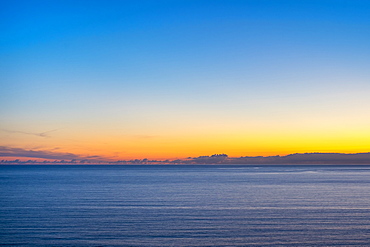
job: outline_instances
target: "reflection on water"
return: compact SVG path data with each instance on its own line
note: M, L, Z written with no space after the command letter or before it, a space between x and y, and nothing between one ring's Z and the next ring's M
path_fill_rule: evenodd
M32 246L216 246L340 246L370 246L370 169L366 166L221 166L217 165L199 166L161 166L0 166L0 243L7 245Z

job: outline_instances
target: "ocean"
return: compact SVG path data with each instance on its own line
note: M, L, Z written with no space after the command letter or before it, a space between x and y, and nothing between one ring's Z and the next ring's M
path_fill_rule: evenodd
M7 166L2 165L0 169L0 244L4 246L370 246L370 166L349 166L317 165L313 166L213 165L62 165Z

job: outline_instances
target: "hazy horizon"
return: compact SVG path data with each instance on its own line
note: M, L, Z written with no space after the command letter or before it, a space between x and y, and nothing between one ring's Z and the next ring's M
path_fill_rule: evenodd
M320 164L333 165L337 164L344 165L370 165L370 152L364 153L297 153L285 155L267 156L250 156L230 157L226 154L220 154L206 155L195 157L180 158L176 159L151 159L145 158L141 159L137 158L135 159L107 160L97 156L82 157L70 153L62 154L46 152L37 152L30 150L16 150L8 149L6 150L2 147L0 147L0 157L4 157L0 162L1 165L33 164L70 164L74 165L83 164L139 164L198 164L238 164L257 165L261 164L282 165L303 164L311 165ZM18 151L18 155L13 154L14 151Z

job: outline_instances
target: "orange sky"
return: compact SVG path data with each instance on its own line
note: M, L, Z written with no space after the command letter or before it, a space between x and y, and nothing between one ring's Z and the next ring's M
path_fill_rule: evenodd
M232 157L255 155L280 155L310 152L332 152L353 153L370 151L370 31L370 14L363 1L333 1L317 4L306 1L283 2L265 1L208 1L203 2L171 1L162 4L145 2L130 4L126 1L92 2L87 9L86 4L54 1L50 4L37 6L26 2L21 6L9 2L1 15L5 25L1 34L0 63L0 153L4 158L11 157L62 159L66 158L115 160L136 158L169 159L224 153Z

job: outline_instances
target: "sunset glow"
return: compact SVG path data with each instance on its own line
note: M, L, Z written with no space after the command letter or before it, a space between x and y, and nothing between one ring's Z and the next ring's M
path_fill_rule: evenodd
M167 160L223 153L231 157L285 155L295 153L364 153L370 151L370 14L370 4L366 1L252 1L245 1L63 1L4 1L0 4L2 24L0 54L1 92L0 105L0 153L3 159L70 160L74 158L103 160L150 159Z

